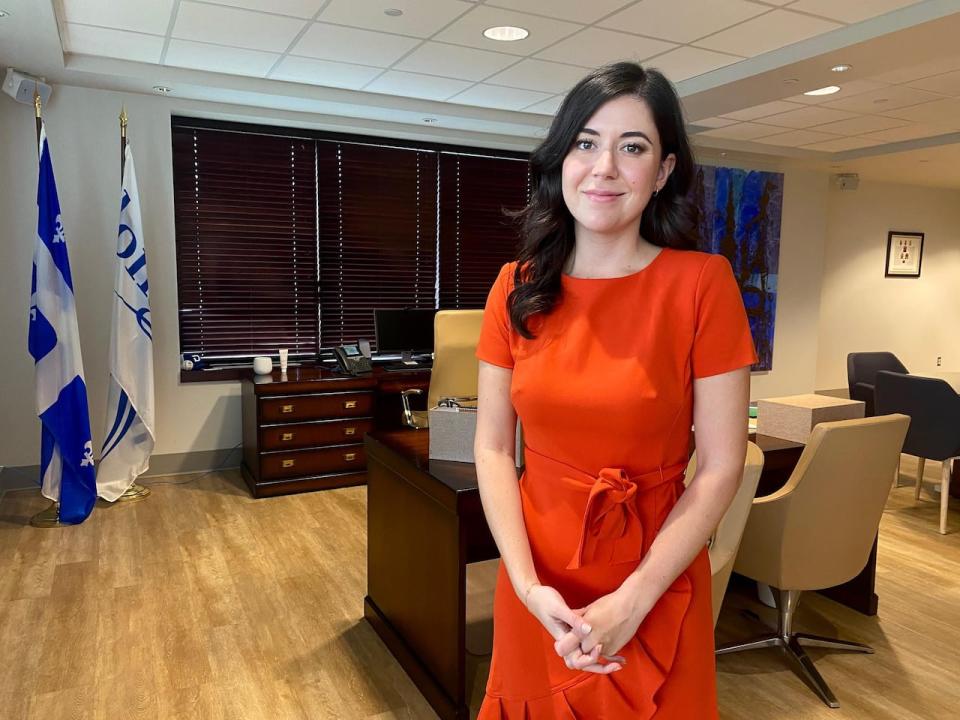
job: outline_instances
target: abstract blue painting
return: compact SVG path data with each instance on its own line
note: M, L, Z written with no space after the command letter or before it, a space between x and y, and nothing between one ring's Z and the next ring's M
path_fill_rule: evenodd
M700 224L701 250L724 255L730 262L742 293L759 359L753 370L771 370L776 309L783 189L783 174L723 167L697 166L692 198L701 211Z

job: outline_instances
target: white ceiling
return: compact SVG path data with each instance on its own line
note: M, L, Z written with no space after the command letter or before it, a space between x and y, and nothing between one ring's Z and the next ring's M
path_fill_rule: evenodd
M59 82L145 93L158 83L173 88L173 98L202 99L302 113L418 125L427 117L437 120L430 129L492 133L507 142L541 137L564 92L592 67L627 57L665 70L683 97L695 143L702 147L835 163L859 161L868 154L887 158L877 166L888 166L899 153L938 142L953 143L960 128L960 0L489 0L38 0L0 0L11 16L0 21L0 62ZM529 38L513 43L492 42L481 35L484 28L507 23L529 29ZM811 98L801 92L830 83L842 86L837 95ZM855 68L842 76L828 71L837 62L850 62Z

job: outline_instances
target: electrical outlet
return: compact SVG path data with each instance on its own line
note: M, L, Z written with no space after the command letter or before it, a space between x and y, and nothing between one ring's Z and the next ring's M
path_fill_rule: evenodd
M942 356L937 356L936 364L938 368L939 367L942 365Z

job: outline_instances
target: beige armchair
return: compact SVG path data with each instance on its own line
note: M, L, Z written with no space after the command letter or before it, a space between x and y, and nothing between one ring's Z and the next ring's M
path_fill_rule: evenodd
M483 310L441 310L436 313L434 323L434 359L427 396L427 409L437 406L441 398L456 398L463 402L476 404L477 391L478 361L475 354L480 335L483 314ZM403 423L411 427L425 430L429 425L427 411L411 410L409 396L422 393L422 389L411 389L402 391Z
M763 453L755 443L748 442L743 474L739 488L708 544L712 578L712 598L714 627L717 622L744 528L756 491L764 462ZM696 453L694 453L686 470L685 481L687 485L696 471Z
M793 617L802 591L823 589L849 581L863 569L869 557L890 488L890 478L896 466L911 418L899 414L819 424L815 427L793 473L784 487L770 495L754 499L734 568L736 572L779 589L777 631L747 642L731 643L718 648L717 655L770 647L781 647L793 668L830 707L839 707L836 698L802 648L806 646L869 653L873 650L862 644L793 632Z

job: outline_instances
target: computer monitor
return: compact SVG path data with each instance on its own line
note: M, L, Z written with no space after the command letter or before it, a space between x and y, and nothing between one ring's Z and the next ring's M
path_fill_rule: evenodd
M378 354L397 353L432 353L434 346L434 317L437 311L433 309L374 309L375 335Z

